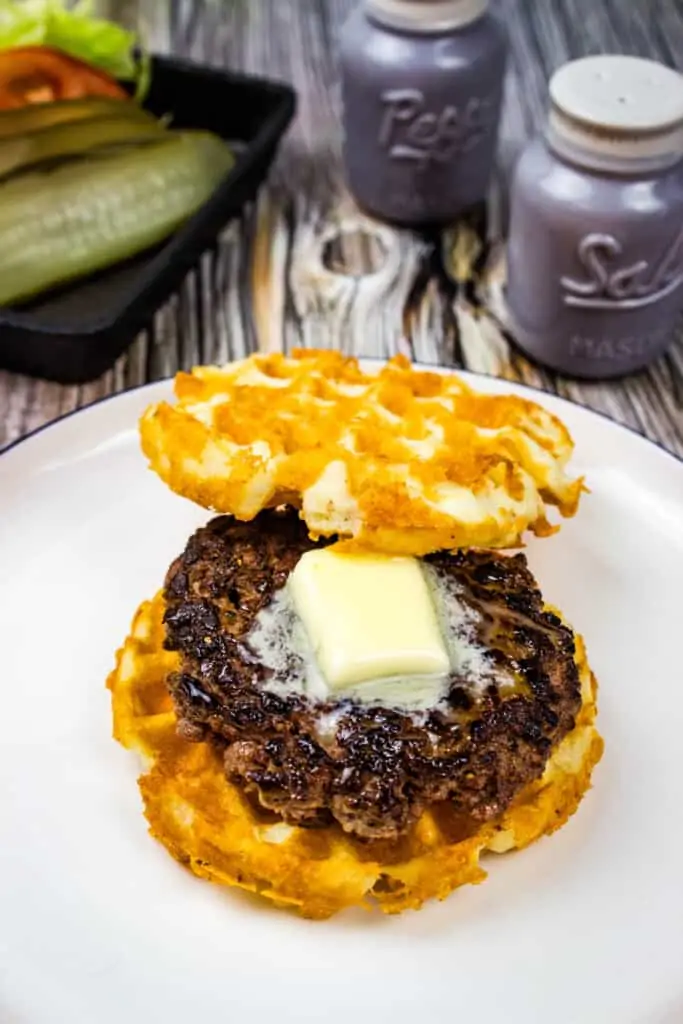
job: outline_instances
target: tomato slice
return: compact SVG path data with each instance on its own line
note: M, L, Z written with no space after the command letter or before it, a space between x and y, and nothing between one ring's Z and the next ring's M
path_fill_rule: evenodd
M115 79L96 68L62 52L48 47L34 46L0 51L0 110L17 108L32 103L41 103L97 96L125 99L129 96Z

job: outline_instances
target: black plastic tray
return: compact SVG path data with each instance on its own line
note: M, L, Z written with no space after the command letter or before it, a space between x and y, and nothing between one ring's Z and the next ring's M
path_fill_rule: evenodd
M221 230L255 194L273 160L280 139L295 112L295 92L286 85L172 58L154 57L152 65L152 85L144 106L159 116L170 113L174 127L209 129L236 145L237 162L213 195L184 226L162 245L114 268L16 308L0 307L0 368L65 383L80 383L94 379L111 367L140 331L149 325L155 311L179 286L188 270L195 265L203 251L213 244Z

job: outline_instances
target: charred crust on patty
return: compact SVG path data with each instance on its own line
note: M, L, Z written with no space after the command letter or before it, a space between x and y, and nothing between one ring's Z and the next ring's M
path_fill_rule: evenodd
M420 722L399 711L347 701L321 704L296 695L284 698L264 689L267 671L243 644L257 616L286 581L302 554L325 543L312 541L296 511L265 511L247 524L222 515L195 533L167 573L164 590L166 647L181 655L181 670L167 680L183 737L213 743L222 751L226 775L253 799L291 824L314 827L338 823L344 830L366 840L396 840L407 833L426 807L446 805L474 829L502 814L526 785L541 776L554 747L572 730L581 701L573 632L548 610L523 554L510 556L480 551L434 554L425 559L437 572L457 580L463 600L477 613L477 632L493 663L513 679L513 685L474 690L463 677L452 676L447 705L430 713ZM338 725L332 736L320 737L319 715L339 711Z

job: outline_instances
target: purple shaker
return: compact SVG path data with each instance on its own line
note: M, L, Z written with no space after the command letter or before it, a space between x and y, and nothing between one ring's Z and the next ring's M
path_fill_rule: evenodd
M486 195L494 163L508 41L503 26L487 9L489 0L368 0L350 16L342 31L340 56L344 115L344 159L348 183L361 208L387 221L409 225L448 222Z
M512 183L508 259L507 301L514 335L521 348L537 361L565 374L602 380L639 370L666 350L672 339L675 322L683 303L683 75L650 60L607 54L573 61L556 72L550 83L551 103L545 136L530 143L520 158Z

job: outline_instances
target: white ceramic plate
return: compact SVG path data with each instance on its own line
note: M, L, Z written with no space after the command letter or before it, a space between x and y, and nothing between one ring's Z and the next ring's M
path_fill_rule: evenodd
M461 889L444 902L393 919L352 911L326 923L311 923L277 912L233 891L221 891L186 874L147 834L137 790L135 760L110 739L110 707L104 681L138 602L156 590L169 563L207 514L172 494L147 470L137 442L136 421L146 404L171 392L164 382L109 400L32 437L0 457L0 1021L4 1024L82 1024L313 1021L412 1024L416 1021L473 1021L483 1024L681 1024L683 1007L683 463L605 419L551 397L536 396L565 420L577 440L576 469L586 472L592 493L557 537L530 544L530 560L549 600L560 605L584 636L601 685L599 718L607 749L581 810L560 833L523 852L489 860L490 877L483 886ZM511 386L480 378L478 386L496 392Z

